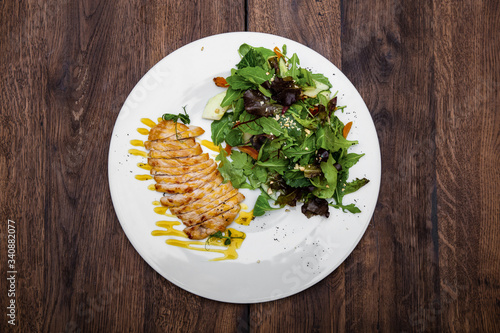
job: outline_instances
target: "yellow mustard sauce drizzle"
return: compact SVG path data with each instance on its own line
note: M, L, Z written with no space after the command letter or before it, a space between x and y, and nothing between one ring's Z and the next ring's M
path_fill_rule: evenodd
M160 117L158 118L157 119L158 123L162 122L164 120L162 119L164 118Z
M149 180L153 178L151 175L135 175L135 177L137 180L144 181Z
M210 259L210 261L217 261L229 259L235 259L239 257L236 250L240 248L243 241L245 237L245 233L234 229L230 228L231 234L231 244L227 246L224 243L224 239L215 239L213 238L208 241L188 241L174 239L170 239L166 240L167 244L180 247L198 251L205 251L219 253L224 255L218 258ZM217 246L226 247L225 249L213 248L208 246L213 246L213 245ZM226 229L225 235L228 236L228 232ZM236 237L242 237L240 238L234 238Z
M156 191L156 189L155 184L151 184L147 186L148 190L155 191Z
M234 222L238 224L247 226L250 225L251 222L254 216L253 215L253 210L247 212L245 211L240 211L238 218L234 221Z
M160 201L153 201L152 204L156 206L159 206L161 204Z
M144 142L141 140L131 140L130 142L133 146L144 147Z
M213 142L206 140L202 140L201 143L204 146L213 151L219 152L219 147L214 144Z
M135 149L130 149L128 152L132 155L138 156L147 157L147 152Z
M147 170L148 170L148 171L152 169L152 166L148 165L150 164L144 163L137 163L137 166L142 169Z
M142 134L143 135L147 135L149 134L149 130L145 128L137 128L138 133Z
M145 125L151 128L157 125L155 122L148 118L141 118L141 122Z
M181 223L177 221L159 221L154 224L159 227L167 229L165 230L155 230L150 233L154 236L176 236L180 237L187 238L187 236L184 232L174 229L174 226L179 225L181 225Z
M175 215L169 214L167 213L168 207L160 206L161 207L156 207L154 208L154 212L160 215L164 215L170 217L176 217Z

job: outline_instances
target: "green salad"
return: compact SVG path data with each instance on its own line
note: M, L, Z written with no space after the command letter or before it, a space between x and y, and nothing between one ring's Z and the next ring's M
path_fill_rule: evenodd
M353 204L343 205L344 196L357 190L370 181L365 178L348 181L349 170L364 154L349 153L349 148L359 142L346 139L352 123L345 124L335 115L346 107L337 105L337 96L331 92L332 85L326 76L301 67L297 54L287 57L286 44L273 50L242 44L238 50L241 60L226 78L214 78L215 84L228 89L209 100L203 114L204 118L211 119L211 137L214 144L220 146L220 152L216 159L220 161L219 170L225 181L230 181L235 188L260 189L261 193L256 202L253 212L254 216L261 216L267 211L303 203L301 210L308 218L315 215L329 217L329 206L358 214L361 210Z

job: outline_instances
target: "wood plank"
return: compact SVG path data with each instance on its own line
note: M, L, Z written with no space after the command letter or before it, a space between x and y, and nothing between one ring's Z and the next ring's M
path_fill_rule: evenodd
M313 1L299 2L250 0L248 4L248 30L253 31L270 33L286 37L301 43L317 51L339 67L341 63L340 40L340 10L339 1ZM248 326L250 331L265 332L277 332L290 330L307 332L314 331L341 331L345 328L344 266L340 266L335 272L316 285L296 295L273 302L251 305Z
M2 277L0 299L3 309L0 324L0 331L6 332L12 328L8 321L6 306L14 299L17 313L15 323L19 323L20 318L34 318L31 322L25 323L26 331L41 331L43 322L43 315L40 310L44 307L43 291L46 279L46 256L45 247L46 235L44 227L44 221L46 209L45 203L47 196L45 185L49 180L46 174L49 163L45 158L48 148L46 144L48 110L43 101L46 90L47 75L41 69L38 58L44 57L42 42L34 27L42 23L33 13L27 13L26 3L10 2L3 2L0 6L1 17L0 22L0 104L0 208L1 228L0 273ZM16 223L10 223L15 229L15 243L16 247L14 256L8 258L8 218ZM14 288L5 280L13 275L15 276ZM12 275L6 271L18 271ZM29 37L34 37L31 44ZM15 289L15 297L11 294ZM16 262L7 262L12 259Z
M435 237L436 229L434 204L435 171L434 112L431 96L433 81L431 69L432 63L432 53L427 45L432 39L431 23L432 9L428 3L414 3L401 1L349 2L345 1L342 8L342 70L358 89L372 114L379 137L382 159L382 182L378 205L369 229L358 247L346 261L347 317L347 329L355 331L432 331L439 327L439 321L424 310L439 302L437 252Z
M436 40L435 57L439 75L436 75L437 122L438 161L437 165L439 224L441 288L442 303L439 313L444 330L499 331L499 314L498 309L500 269L499 226L500 209L499 204L500 190L498 168L499 156L498 152L500 125L497 109L499 101L499 37L497 32L499 28L499 4L486 1L481 5L474 1L463 2L448 1L435 4L435 24L438 36L444 37Z

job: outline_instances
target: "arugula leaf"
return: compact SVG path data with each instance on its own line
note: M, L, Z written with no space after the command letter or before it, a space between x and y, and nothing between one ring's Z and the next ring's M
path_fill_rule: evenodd
M261 126L264 133L276 136L279 136L286 133L286 130L283 128L281 126L274 118L268 117L262 117L257 120L257 123Z
M336 151L340 149L346 149L352 146L353 145L358 143L358 141L357 140L351 141L344 138L341 133L338 133L333 139L333 144L331 149L329 150L334 151Z
M294 163L298 161L300 157L307 156L312 156L314 152L314 150L310 151L308 150L304 150L300 147L296 146L290 148L283 151L284 154Z
M241 75L235 74L226 78L226 80L230 87L234 90L245 90L253 88L255 84L251 82Z
M352 203L348 205L341 205L330 203L329 205L332 207L339 209L342 209L343 212L346 212L346 210L352 213L359 213L362 211Z
M239 70L240 69L247 67L252 67L259 66L263 64L265 60L260 52L256 51L254 48L250 47L250 49L246 50L246 52L241 60L236 66Z
M243 57L253 48L253 47L245 43L239 47L238 52L242 58Z
M259 118L258 117L249 113L245 111L243 111L240 115L239 119L239 123L238 127L242 132L247 133L254 135L258 135L262 133L262 127L255 121Z
M356 191L365 185L369 182L369 180L365 178L360 179L356 178L356 179L346 184L344 192L344 195L355 192Z
M275 158L271 158L264 162L265 161L257 161L256 164L257 165L268 168L282 175L284 174L288 167L288 161L284 159Z
M292 113L292 115L295 120L296 121L304 127L310 129L314 130L318 127L319 123L319 119L318 118L314 118L304 119L300 118L299 116L294 113Z
M243 173L243 170L238 168L234 168L231 163L227 158L227 154L223 148L219 146L220 148L220 152L216 159L216 160L220 161L218 168L220 173L224 179L224 183L230 180L234 188L239 188L246 187L245 185L250 186L246 182L246 177Z
M338 171L333 165L335 161L330 153L328 160L325 162L320 162L320 166L323 173L326 181L325 190L321 191L321 195L318 195L318 197L323 198L331 198L334 194L337 187Z
M269 211L278 209L280 208L275 208L271 207L268 201L268 196L263 194L261 194L257 199L253 211L253 215L256 216L260 216L264 215L266 211Z
M336 151L339 149L334 149L335 145L335 136L332 130L329 126L322 126L317 129L316 134L316 144L318 148L322 148L327 150L330 151Z
M241 152L237 151L233 151L231 155L232 163L232 167L239 169L251 169L253 166L252 159L248 154Z
M330 88L332 88L332 84L330 83L329 79L322 74L320 73L313 73L311 78L318 82L322 83L326 85Z
M230 86L227 90L224 98L221 103L221 107L229 106L230 105L237 99L241 96L242 92L241 90L234 89Z
M243 144L243 133L237 128L233 128L235 129L230 129L226 136L225 135L225 140L228 145L235 147Z
M286 73L286 76L290 76L294 78L297 78L297 76L299 73L299 69L298 65L300 65L300 61L296 53L294 53L290 59L291 66L290 70Z
M267 71L261 67L244 67L246 68L239 69L236 73L242 77L253 83L257 85L261 84L271 79L274 73L274 71L270 71L270 72Z
M342 166L342 168L350 169L348 168L350 168L357 163L360 158L366 154L364 154L348 153L346 156L339 159L338 164L339 162Z
M287 185L292 187L295 188L299 188L306 187L311 185L311 183L310 179L305 177L303 173L298 170L289 170L284 173L283 179L284 178L285 180Z
M259 187L264 183L266 182L268 175L268 173L266 169L257 165L253 167L253 168L249 170L250 172L247 176L250 183L250 184L254 190L255 189Z
M228 112L226 112L220 120L216 120L211 123L211 136L212 142L216 145L218 145L222 143L231 129L232 123L232 114Z
M302 87L309 86L315 86L315 84L312 77L312 73L308 70L303 68L299 68L299 72L298 73L296 82L297 84L298 85Z

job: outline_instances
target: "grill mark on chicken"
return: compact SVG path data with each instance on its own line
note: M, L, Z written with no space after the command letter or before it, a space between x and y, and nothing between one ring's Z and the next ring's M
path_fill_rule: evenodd
M217 169L216 170L200 179L196 181L181 183L183 184L167 184L159 183L155 184L155 187L158 192L163 192L171 194L177 194L190 193L206 183L209 182L216 177L219 173Z
M224 179L219 175L211 182L209 182L204 185L191 193L187 194L181 194L169 195L165 196L160 199L161 204L168 207L174 207L178 206L187 205L198 200L203 197L214 188L218 186Z
M166 151L150 150L149 155L152 158L159 158L170 159L182 157L190 157L198 155L202 153L202 149L200 145L197 143L194 147L190 148L175 150Z
M202 239L218 231L224 231L227 226L234 221L240 210L240 205L236 205L231 209L222 214L215 217L202 223L189 227L185 228L184 231L190 239Z
M204 169L194 172L192 172L180 175L171 176L167 175L155 175L154 178L157 183L165 183L178 184L198 180L211 173L218 168L214 162L213 164Z
M195 146L196 142L194 138L183 140L176 140L164 139L153 141L148 141L144 142L145 148L149 150L158 150L165 151L183 149L189 148Z
M182 158L169 159L155 158L148 158L148 164L154 167L166 167L164 168L187 166L197 164L209 160L209 153L205 153L197 156Z
M188 214L191 216L181 215L178 216L187 227L202 223L219 215L231 209L236 205L238 205L244 198L243 194L238 193L238 194L229 199L222 202L218 205L210 210L202 214L198 215L192 214Z
M170 208L171 212L181 219L186 226L184 230L190 239L202 239L218 231L223 231L236 217L240 210L240 203L246 198L229 182L222 184L223 179L217 168L217 164L205 152L204 154L200 145L193 139L205 132L202 128L194 126L189 126L171 121L163 121L151 129L145 146L149 151L148 163L152 166L151 172L156 182L155 187L158 192L163 192L164 196L160 200L161 204Z
M213 201L230 192L234 189L231 183L229 182L221 184L215 188L209 194L190 204L176 207L171 207L170 210L173 214L177 215L179 214L183 214L199 209L205 206Z
M202 170L216 163L211 159L208 160L197 164L188 166L174 167L169 168L167 167L153 167L150 172L153 175L170 175L172 176L177 175L181 175Z
M205 220L210 218L203 217L203 214L208 212L218 207L220 208L226 203L236 202L238 200L242 200L245 198L237 198L239 193L237 189L233 189L233 190L224 194L218 198L212 201L206 205L199 208L193 211L183 214L179 214L177 215L183 222L186 221L186 225L189 224L195 224L197 219ZM191 223L187 221L194 221ZM204 222L201 221L197 223Z

